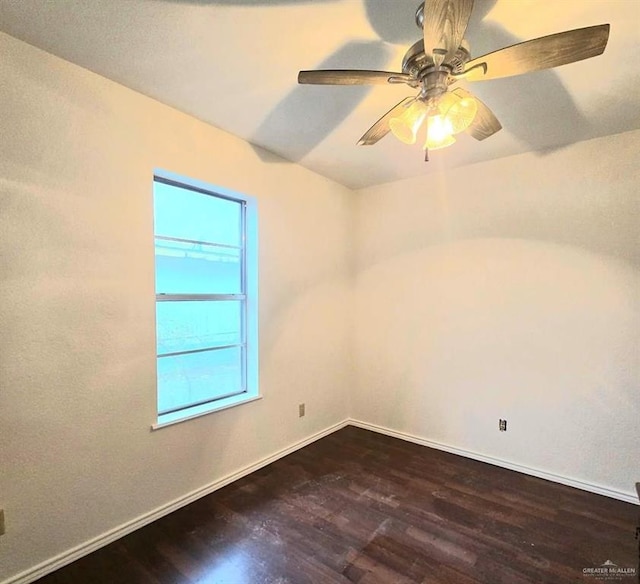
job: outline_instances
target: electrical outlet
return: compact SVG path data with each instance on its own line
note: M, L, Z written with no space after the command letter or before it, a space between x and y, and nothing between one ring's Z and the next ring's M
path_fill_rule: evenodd
M2 509L0 509L0 536L4 534L5 534L5 527L4 510Z
M499 430L504 432L507 431L507 420L505 419L500 419L499 422Z
M305 405L306 404L302 403L300 404L299 405L299 417L304 417L305 415Z

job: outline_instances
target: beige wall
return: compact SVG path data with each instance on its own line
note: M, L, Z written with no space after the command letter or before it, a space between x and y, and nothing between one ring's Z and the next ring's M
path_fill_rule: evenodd
M247 143L82 69L0 34L0 252L2 259L0 318L0 508L5 508L7 532L0 540L0 582L18 573L345 419L344 396L352 386L350 368L350 238L352 194L346 189L300 167L251 148ZM161 168L258 197L260 221L260 386L265 399L151 433L155 415L154 297L152 219L152 169ZM306 401L307 417L298 419L297 403Z
M633 495L635 481L640 480L640 282L639 131L584 142L544 155L526 154L359 191L357 213L356 356L357 384L351 417L399 432L575 480ZM508 432L498 432L498 418L508 419Z

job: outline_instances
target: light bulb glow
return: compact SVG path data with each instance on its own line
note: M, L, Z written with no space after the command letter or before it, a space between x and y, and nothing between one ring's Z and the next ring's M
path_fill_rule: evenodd
M453 131L452 123L446 116L436 115L428 118L428 124L427 137L424 148L430 150L435 150L449 146L456 142L452 135Z
M436 141L441 141L453 133L453 129L450 119L441 115L431 116L428 121L428 133L431 138Z
M389 127L396 138L407 144L414 144L416 140L416 135L428 112L428 108L424 102L417 100L410 106L403 111L400 115L392 117L389 122Z

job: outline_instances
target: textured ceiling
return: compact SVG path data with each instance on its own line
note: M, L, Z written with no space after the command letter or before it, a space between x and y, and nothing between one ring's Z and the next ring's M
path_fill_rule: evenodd
M350 187L357 188L427 173L437 168L459 166L528 151L544 154L573 142L640 128L640 73L640 2L633 0L476 0L467 35L473 57L528 39L566 30L610 22L610 40L603 56L553 69L512 78L465 85L493 109L505 129L482 143L463 135L453 147L432 153L432 161L424 164L420 147L403 145L390 135L374 146L358 147L355 141L391 106L414 91L404 86L346 87L298 86L297 74L300 69L327 68L357 68L399 70L403 54L422 34L413 21L417 0L0 0L0 30L192 115Z

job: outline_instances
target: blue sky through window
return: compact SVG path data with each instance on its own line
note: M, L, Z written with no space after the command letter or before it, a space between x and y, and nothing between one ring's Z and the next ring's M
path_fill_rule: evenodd
M155 180L154 185L154 215L156 270L156 294L160 295L156 304L156 318L158 365L158 412L163 413L246 391L243 365L244 351L244 299L215 298L215 295L243 295L243 203ZM172 295L201 295L196 299L173 298Z
M154 231L156 236L164 236L227 245L242 246L241 219L242 203L202 193L192 190L156 181L154 185Z

